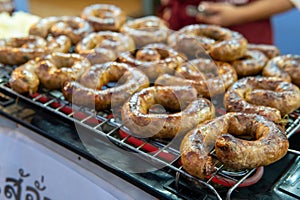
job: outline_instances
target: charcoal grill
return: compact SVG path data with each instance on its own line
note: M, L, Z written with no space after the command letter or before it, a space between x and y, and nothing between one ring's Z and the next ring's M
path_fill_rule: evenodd
M11 68L3 66L0 73L1 77L0 83L0 113L5 117L31 129L36 133L82 156L101 167L106 169L154 196L160 199L281 199L295 199L300 198L300 163L298 141L300 141L299 131L300 125L300 108L289 115L286 127L286 132L290 142L290 148L286 156L279 161L263 168L248 170L237 173L232 173L225 170L222 164L217 165L217 172L206 181L200 180L186 173L180 164L180 154L178 148L164 141L136 138L116 119L110 111L96 112L92 109L73 105L66 101L60 91L49 91L42 89L32 95L25 95L14 92L7 84ZM133 156L147 167L153 169L142 173L136 173L124 170L119 163L125 163ZM255 176L262 176L258 182L252 185L242 187L245 182ZM79 129L86 136L93 139L92 143L84 144L82 134L78 134ZM219 184L227 184L226 188Z

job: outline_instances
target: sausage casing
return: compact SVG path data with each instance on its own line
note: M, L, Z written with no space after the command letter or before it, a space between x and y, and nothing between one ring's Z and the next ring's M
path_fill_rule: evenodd
M221 116L198 125L198 126L186 134L180 145L181 159L184 169L191 174L204 180L216 170L214 166L216 160L210 155L211 151L215 148L217 159L231 169L249 169L261 166L265 166L275 162L283 157L287 152L289 145L289 143L284 131L273 122L259 115L243 113L228 113ZM252 140L237 138L242 136L251 136Z
M215 110L213 105L209 100L202 98L197 99L197 92L193 87L154 86L152 87L146 88L134 94L124 105L122 109L122 121L132 132L140 137L153 137L158 138L171 139L188 131L199 123L212 118L215 116ZM154 113L150 111L152 107L159 107L160 112ZM171 110L173 112L167 112Z
M105 63L91 66L85 73L81 76L79 81L66 81L62 89L63 94L67 100L71 102L76 105L86 106L92 108L96 110L104 110L112 108L116 108L122 105L134 92L138 91L143 88L149 86L149 80L142 72L137 69L131 67L124 63L110 62ZM103 89L103 85L104 86L110 82L114 82L118 83L114 87Z

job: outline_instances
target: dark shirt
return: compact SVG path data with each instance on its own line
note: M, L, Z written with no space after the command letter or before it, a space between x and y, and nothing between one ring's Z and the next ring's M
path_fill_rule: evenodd
M170 28L174 30L178 30L183 27L187 25L199 23L193 16L189 16L186 11L188 6L191 5L197 6L202 1L198 0L170 0L168 4L163 6L159 7L158 14L161 18L164 9L171 9L171 16L168 21ZM239 32L245 36L250 43L265 44L273 44L273 40L271 20L269 19L262 20L251 22L243 24L232 26L226 27L232 30ZM249 3L254 0L208 0L206 1L219 2L225 2L232 3L237 5L241 5Z

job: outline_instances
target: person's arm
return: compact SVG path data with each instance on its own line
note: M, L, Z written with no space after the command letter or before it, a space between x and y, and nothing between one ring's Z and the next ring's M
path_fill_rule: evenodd
M284 12L294 7L293 3L289 0L258 0L248 4L240 6L236 6L231 4L225 3L218 3L204 2L200 4L204 9L206 13L212 13L208 15L200 14L196 17L199 22L224 26L229 26L233 25L246 23L248 22L260 20L269 17L278 13Z

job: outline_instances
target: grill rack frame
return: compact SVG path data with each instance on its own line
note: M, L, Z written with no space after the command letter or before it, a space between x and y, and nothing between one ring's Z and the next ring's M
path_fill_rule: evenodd
M149 144L149 142L142 139L138 139L144 143L136 147L132 144L125 142L131 137L130 132L124 125L114 121L114 118L109 118L110 112L96 112L92 109L89 109L85 107L74 105L64 99L62 93L58 91L51 91L43 90L33 97L23 95L14 91L5 82L0 84L0 89L38 107L45 109L70 121L80 125L98 134L103 137L105 137L116 144L137 153L143 158L148 161L150 160L164 165L169 169L175 172L175 184L177 188L181 177L186 178L195 182L199 185L210 191L217 199L222 200L221 196L215 187L211 183L212 178L217 175L222 176L223 165L219 166L214 174L206 181L196 178L188 173L180 166L175 166L174 163L180 159L180 154L179 150L171 148L167 145L157 142L150 142L156 146L160 146L155 154L146 153L145 151L140 150L144 145ZM224 177L231 179L237 183L228 188L225 199L230 200L232 192L244 181L256 171L256 169L247 170L247 172L239 178L231 177ZM288 139L300 128L300 115L296 114L297 118L288 124L286 131ZM160 153L171 152L176 154L177 157L170 163L166 162L166 160L159 157ZM119 139L113 136L111 136L120 130L125 130L128 134L125 138ZM88 120L93 118L102 121L93 127L87 123ZM106 133L98 128L106 124L114 128ZM65 107L69 107L72 108L72 113L67 114L59 110ZM73 115L78 112L86 114L86 118L78 119ZM298 155L300 155L299 151L288 148L288 152ZM51 107L50 105L56 102L62 105L56 108ZM43 98L47 98L47 102L44 102ZM300 107L296 111L300 113Z

